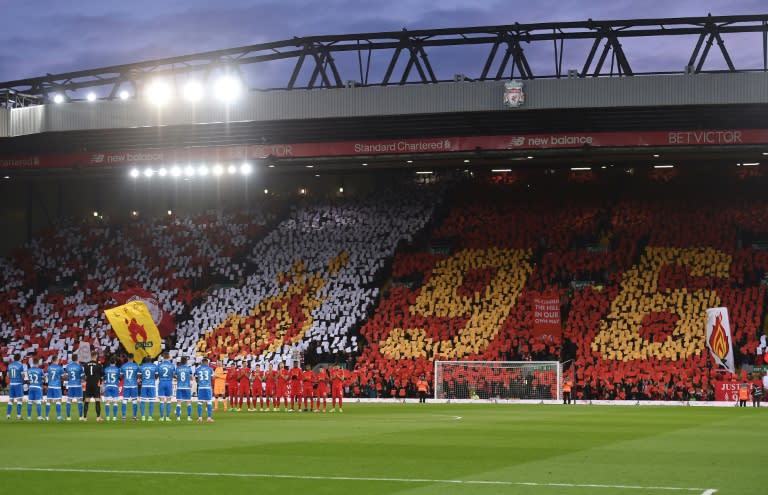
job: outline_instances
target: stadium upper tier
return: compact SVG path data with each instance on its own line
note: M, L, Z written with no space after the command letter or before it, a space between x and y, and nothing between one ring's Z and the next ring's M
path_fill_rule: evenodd
M350 384L392 395L411 394L421 373L432 381L433 360L573 360L576 397L650 399L710 397L712 382L722 375L713 366L704 342L704 310L721 305L729 309L736 363L753 364L765 316L765 277L768 266L768 203L738 189L698 190L679 187L669 171L624 192L619 200L603 187L577 186L565 198L550 190L533 191L523 183L495 184L490 181L461 181L446 193L442 185L405 187L396 192L379 192L364 199L302 200L281 214L264 205L252 211L211 213L161 221L136 221L123 225L70 222L38 237L1 265L0 352L65 357L82 339L110 353L119 347L100 311L115 303L115 292L138 287L154 293L164 310L177 314L176 335L166 342L178 354L261 365L292 360L301 353L311 362L342 361L355 366ZM553 299L563 323L542 331L534 316L537 299ZM589 174L572 174L571 179L589 183Z

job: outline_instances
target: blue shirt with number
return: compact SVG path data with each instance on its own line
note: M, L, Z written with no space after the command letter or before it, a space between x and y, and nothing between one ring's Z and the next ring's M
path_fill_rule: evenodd
M213 370L208 366L204 365L199 367L198 367L195 373L195 377L197 381L198 389L205 388L212 388Z
M113 365L108 365L104 370L104 380L105 386L117 387L119 384L120 373L120 369Z
M159 375L159 379L161 383L172 383L174 377L175 369L174 364L170 361L163 361L157 366L157 370Z
M79 363L75 362L71 362L66 365L65 370L68 376L67 379L67 384L68 388L73 387L81 387L82 385L83 368Z
M177 379L177 389L191 389L191 383L192 371L190 367L186 365L182 365L177 367L175 371L175 375Z
M155 386L156 380L157 370L157 366L153 363L143 363L139 368L142 380L142 387L151 386Z
M8 367L7 371L10 381L10 385L23 385L23 365L19 362L12 362Z
M64 370L60 365L56 364L52 364L48 366L46 376L49 389L50 388L61 388L62 384L61 378Z
M123 378L123 386L129 388L136 388L138 385L139 366L133 361L129 361L124 364L121 368L120 373Z
M35 388L42 389L44 374L43 370L37 367L32 367L27 370L27 376L30 388Z

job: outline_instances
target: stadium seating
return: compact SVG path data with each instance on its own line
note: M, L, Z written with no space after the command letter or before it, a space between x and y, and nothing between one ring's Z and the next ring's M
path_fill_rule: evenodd
M9 295L0 305L0 339L6 342L3 354L20 351L24 355L32 355L49 360L54 354L64 358L84 341L99 349L114 353L119 346L100 311L114 305L114 294L127 288L140 288L153 294L166 311L182 316L214 279L235 282L244 275L245 263L236 260L274 215L268 209L260 208L252 211L228 212L211 211L187 217L169 217L158 220L136 220L119 226L98 221L84 223L65 221L55 230L35 238L11 260L4 260L2 291Z
M247 360L252 365L292 361L299 354L312 355L311 360L356 363L347 383L353 395L399 397L415 395L415 383L422 374L431 382L435 360L573 360L576 398L678 399L711 397L711 383L723 375L712 366L703 338L704 310L721 305L729 309L736 363L752 363L761 344L768 253L760 243L768 217L768 203L738 198L605 201L566 199L562 204L543 196L521 201L504 193L509 184L496 184L489 189L465 190L446 199L449 208L431 225L444 192L437 186L381 193L365 199L301 200L269 232L265 228L276 216L264 207L243 212L208 212L194 216L132 221L123 225L67 222L35 239L10 258L1 260L0 350L45 358L70 353L82 340L111 353L118 347L100 313L113 302L114 293L134 286L152 292L166 310L179 316L173 351L227 361ZM562 333L542 334L533 330L534 301L543 293L561 302ZM504 375L484 381L489 395L517 377ZM450 376L448 380L470 380L477 392L480 376ZM659 187L670 187L676 176L659 179Z
M374 306L381 282L377 277L400 242L407 242L428 222L437 199L435 191L407 191L385 194L369 200L317 201L296 206L289 216L255 246L250 256L255 268L243 287L216 291L192 311L192 318L179 328L179 347L186 352L210 355L219 360L239 359L261 364L292 361L296 353L310 352L327 360L345 360L359 351L360 345L352 330L362 323Z

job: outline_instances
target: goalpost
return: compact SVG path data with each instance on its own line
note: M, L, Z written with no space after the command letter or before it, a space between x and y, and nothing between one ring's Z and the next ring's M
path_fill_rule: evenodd
M562 363L555 361L434 361L434 399L514 399L547 400L562 400Z

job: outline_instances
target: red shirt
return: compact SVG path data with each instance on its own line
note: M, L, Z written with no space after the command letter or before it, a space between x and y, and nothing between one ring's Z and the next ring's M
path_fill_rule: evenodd
M282 370L277 372L277 379L278 385L286 385L286 383L289 377L289 374L288 370L284 369Z
M318 370L316 377L317 382L322 383L327 383L328 379L328 376L325 368L322 368Z
M241 384L245 384L249 383L249 380L250 370L246 368L244 368L239 371L238 376L239 374L239 380Z
M301 380L302 374L302 372L300 368L292 368L290 372L291 380L296 381L297 381Z
M302 374L302 380L303 380L305 384L310 383L314 383L315 379L315 373L310 370L305 370Z
M343 383L344 375L344 370L338 369L334 369L331 373L331 378L333 387L341 387Z
M236 368L233 367L229 367L227 371L226 380L229 382L237 382L238 380L238 372Z
M263 378L263 373L259 370L254 370L251 375L253 381L256 382L262 382Z

